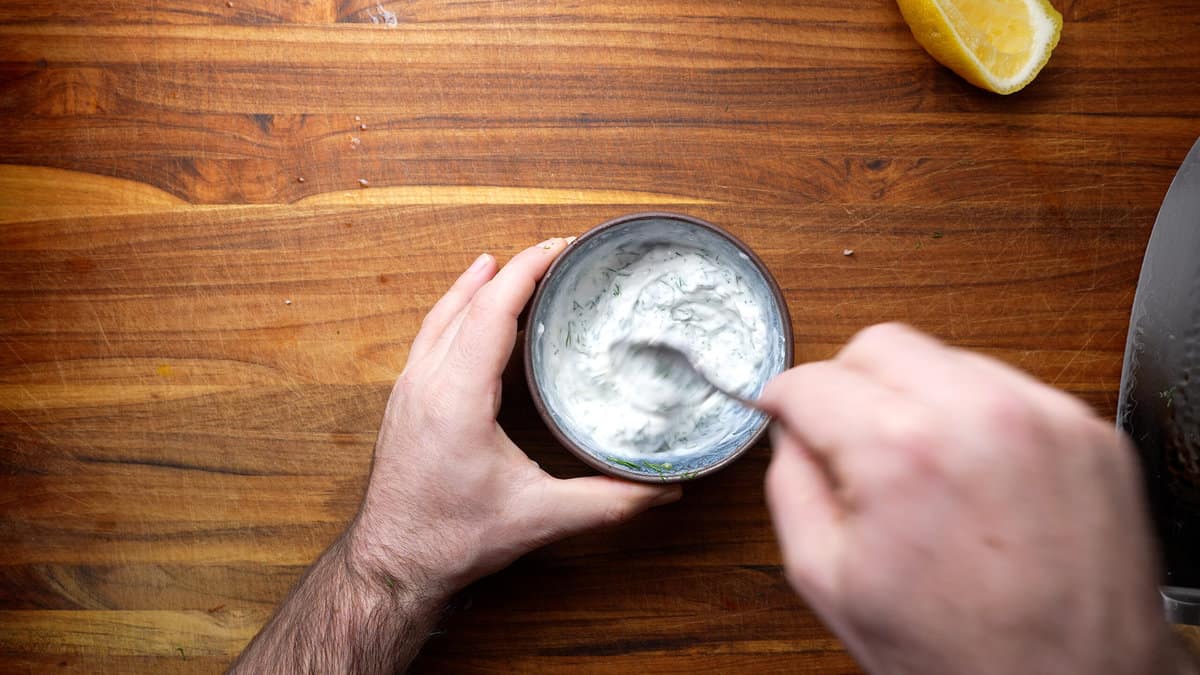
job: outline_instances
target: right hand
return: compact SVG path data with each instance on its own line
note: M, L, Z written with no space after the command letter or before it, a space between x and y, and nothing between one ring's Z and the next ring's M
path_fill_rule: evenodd
M1159 613L1154 556L1132 445L1078 400L990 359L946 346L908 327L879 324L860 333L833 360L796 367L769 383L761 402L780 419L774 430L774 456L766 479L769 505L781 543L788 579L869 671L880 673L1175 673L1168 630Z

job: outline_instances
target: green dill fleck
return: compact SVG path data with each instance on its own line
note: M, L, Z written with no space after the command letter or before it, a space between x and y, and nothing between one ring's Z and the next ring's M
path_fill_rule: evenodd
M187 660L187 657L183 648L181 647L176 647L176 650L179 652L180 656L183 660Z
M568 322L566 336L565 335L564 346L570 348L573 342L573 336L574 322Z
M939 239L943 237L944 233L940 231L934 231L932 234L932 238L935 239Z
M396 580L389 576L385 576L384 581L388 588L390 590L394 591L396 586Z
M605 459L611 463L636 471L642 467L634 463L623 459L611 456L606 456Z
M632 273L624 271L623 272L624 268L617 269L609 267L603 268L608 272L612 274L617 276L628 277L632 275Z
M620 284L614 284L613 290L612 293L614 297L620 296L621 292L621 289Z
M1160 399L1166 400L1166 407L1170 408L1173 404L1173 399L1177 388L1175 385L1169 388L1160 392L1159 393Z
M655 472L661 475L669 470L671 465L668 463L656 463L643 460L641 463L642 467Z
M584 307L577 302L578 301L572 300L572 307L573 311L581 311Z

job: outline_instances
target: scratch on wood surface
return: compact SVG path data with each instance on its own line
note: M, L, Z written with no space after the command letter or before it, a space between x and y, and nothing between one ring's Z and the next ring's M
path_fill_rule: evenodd
M109 339L101 318L95 306L89 302L85 306L91 311L96 323L97 328L109 354L112 355L113 353L112 345Z
M4 340L5 345L16 359L20 366L21 366L28 372L30 376L36 376L36 374L26 361L16 349L11 345L12 338L8 336L0 335Z
M17 410L9 406L7 402L0 396L0 405L20 423L52 447L57 444L56 440L44 431L38 426L32 423ZM32 398L32 394L27 394Z
M878 210L869 216L860 218L856 213L844 205L841 207L854 221L852 225L854 227L860 227L864 225L879 216L883 212Z
M1090 333L1084 344L1077 350L1075 350L1072 356L1050 383L1052 385L1056 385L1077 359L1081 353L1085 351L1095 337L1095 333Z
M990 271L1005 258L1009 255L1009 250L1019 241L1024 241L1028 239L1028 233L1032 226L1025 222L1014 232L1005 236L1003 245L995 254L984 259L986 269ZM1017 264L1027 264L1026 260L1016 260Z
M1080 294L1067 310L1059 312L1056 319L1045 334L1051 336L1056 334L1059 327L1063 322L1069 318L1075 318L1073 312L1088 296L1084 294Z

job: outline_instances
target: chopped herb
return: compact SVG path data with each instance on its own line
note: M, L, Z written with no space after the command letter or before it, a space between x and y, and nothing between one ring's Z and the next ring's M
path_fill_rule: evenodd
M641 463L642 467L660 474L667 472L671 467L671 463L656 463L643 460Z
M614 284L612 295L615 297L620 296L621 292L621 288L619 284Z
M609 272L617 276L629 277L633 274L622 270L625 268L616 269L609 267L605 267L604 269Z
M186 661L187 657L182 647L176 647L176 649L179 653L182 659Z
M1173 404L1173 398L1177 388L1176 386L1173 386L1159 393L1160 399L1166 400L1166 407L1170 408Z
M623 459L611 456L606 456L605 459L611 463L616 464L635 471L640 469L639 465Z
M939 231L934 231L932 234L932 238L936 239L940 239L944 236L943 232Z
M690 321L695 318L695 311L685 306L679 306L681 307L676 307L671 310L671 316L674 320L685 323Z

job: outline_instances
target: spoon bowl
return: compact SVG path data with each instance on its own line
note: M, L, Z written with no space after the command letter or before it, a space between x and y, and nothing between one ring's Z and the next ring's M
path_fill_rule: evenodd
M705 397L714 393L724 396L747 408L766 413L759 403L718 384L706 374L690 355L683 350L664 342L637 340L624 340L614 343L613 351L617 353L615 360L626 374L633 371L640 381L644 378L644 373L648 372L662 384L672 387L675 393L675 400L665 408L696 404L698 395Z

